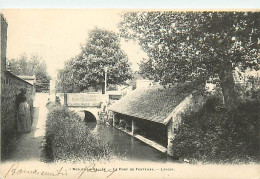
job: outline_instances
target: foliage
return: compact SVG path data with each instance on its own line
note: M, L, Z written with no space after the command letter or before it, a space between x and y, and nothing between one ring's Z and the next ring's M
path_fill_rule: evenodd
M69 161L73 162L80 161L86 161L104 159L112 159L114 156L111 147L105 140L98 137L91 133L84 123L80 119L78 115L67 108L59 105L49 104L49 112L47 117L46 130L46 142L45 151L49 156L53 155L54 161Z
M46 70L47 68L45 61L41 60L37 55L32 55L30 59L28 58L26 54L24 54L20 57L21 58L8 60L9 66L10 66L10 70L13 74L18 75L32 76L35 75L37 81L42 82L48 82L50 78Z
M124 20L121 24L121 31L123 36L129 38L133 38L139 41L140 45L147 54L150 59L142 62L140 68L143 75L149 77L165 82L180 82L198 80L205 81L210 77L214 78L219 76L225 102L231 106L237 102L234 87L234 83L232 71L236 65L243 69L251 67L259 70L259 41L260 33L259 26L260 12L188 12L152 11L150 12L131 12L127 13L123 16Z
M62 87L63 91L68 88L68 92L78 89L81 91L87 90L93 87L97 92L104 83L104 67L107 67L108 71L107 82L109 84L123 84L126 80L131 79L132 75L129 62L127 57L125 53L121 50L120 45L119 37L116 33L101 29L95 29L89 32L89 38L86 44L82 48L81 53L66 64L64 69L59 72L59 82Z
M44 91L48 91L48 85L50 78L50 77L46 70L47 68L45 61L36 55L32 55L29 59L28 56L25 54L23 54L23 55L16 59L12 59L7 62L11 72L16 75L27 76L31 76L35 75L36 79L36 91L39 92Z
M139 40L141 46L148 53L149 61L145 64L151 71L145 73L152 74L158 80L164 80L170 82L174 80L182 82L206 75L215 75L223 67L222 64L230 60L234 63L242 65L245 68L249 66L257 68L257 58L259 46L257 46L260 33L259 28L259 23L260 13L247 12L172 12L164 11L162 12L131 12L124 15L124 20L121 24L121 31L123 36Z
M57 91L62 92L66 92L70 93L75 92L80 92L79 84L78 79L77 73L73 67L74 61L74 59L70 59L72 60L67 61L64 68L59 70L58 73L58 78L57 76L58 82L56 88Z
M176 156L187 158L192 161L198 161L206 163L246 163L259 161L259 123L260 115L259 111L260 105L260 100L249 100L242 102L238 105L238 111L228 111L222 104L222 100L217 96L212 96L207 102L201 110L187 115L184 115L183 122L178 129L174 140L172 141L173 145L173 151Z
M253 99L260 100L260 79L259 77L249 76L247 77L246 77L244 82L236 84L236 88L238 92L240 100L246 100Z
M16 149L17 135L16 133L12 131L6 132L2 130L1 137L1 161L3 161L9 158L13 151Z

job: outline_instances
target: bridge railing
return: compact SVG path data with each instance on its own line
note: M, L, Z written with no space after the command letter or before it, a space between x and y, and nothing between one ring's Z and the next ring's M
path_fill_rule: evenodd
M60 100L62 98L64 99L60 101L64 102L63 103L70 107L100 107L102 103L108 103L109 97L109 95L107 94L103 94L97 93L99 94L93 93L58 93L57 96L59 96Z

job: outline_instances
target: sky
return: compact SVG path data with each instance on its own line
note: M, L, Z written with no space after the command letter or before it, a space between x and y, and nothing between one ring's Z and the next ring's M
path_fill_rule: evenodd
M185 9L189 8L203 9L207 8L208 9L216 9L244 8L250 8L259 9L260 5L259 0L180 0L122 0L65 0L8 0L1 0L0 8L135 8L133 9L140 8L151 8L156 9L160 8L173 9Z
M58 69L63 67L64 61L68 60L76 55L80 52L80 47L86 40L88 36L88 31L96 27L103 28L117 32L117 25L120 21L120 9L163 9L178 10L182 9L195 10L206 10L219 9L217 10L236 9L240 10L249 9L260 9L260 0L220 0L216 1L200 0L184 0L180 1L174 0L112 0L54 0L1 0L0 8L8 22L7 58L17 58L24 53L28 55L36 54L46 61L48 72L54 77ZM138 70L138 63L141 59L146 57L145 53L141 51L137 44L130 42L121 41L122 48L127 54L133 70ZM33 10L31 8L38 8Z
M7 59L18 58L23 54L32 55L37 55L47 62L47 70L51 76L55 77L58 69L63 68L64 62L79 54L81 45L84 45L88 37L88 32L96 27L105 29L119 33L118 24L121 20L122 10L107 10L79 9L75 10L71 9L62 9L58 10L50 9L4 9L2 11L8 23L7 46ZM122 39L121 42L121 47L126 53L132 66L132 70L138 70L138 62L147 55L140 49L137 43L132 41L128 42Z

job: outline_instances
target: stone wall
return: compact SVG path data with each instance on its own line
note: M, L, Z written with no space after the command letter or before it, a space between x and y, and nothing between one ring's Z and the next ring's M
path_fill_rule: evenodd
M168 155L173 156L173 152L172 151L173 147L171 141L174 140L176 130L178 130L178 128L182 121L183 115L183 114L187 114L193 111L198 111L203 105L206 101L206 97L196 94L191 94L182 101L174 110L169 117L170 117L168 121L167 120L164 122L168 122L167 127L167 132L168 142L167 151Z
M94 93L65 93L67 94L61 93L56 94L60 99L61 100L61 104L66 104L70 107L103 107L103 106L108 104L109 98L108 94Z
M6 140L5 139L11 137L8 135L12 135L16 133L16 113L15 102L17 94L19 94L21 88L26 88L27 90L27 99L31 107L32 107L33 103L33 95L34 97L33 89L33 85L21 79L14 75L10 72L6 71L4 75L1 75L1 136L5 138L2 140L2 142Z

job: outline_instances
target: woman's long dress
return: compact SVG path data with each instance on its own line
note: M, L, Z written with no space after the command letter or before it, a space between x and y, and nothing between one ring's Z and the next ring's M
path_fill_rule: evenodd
M21 133L29 133L31 130L31 123L32 125L31 121L30 108L27 102L23 102L19 104L18 113L18 118L17 116L18 122L17 120L18 126L18 132Z

